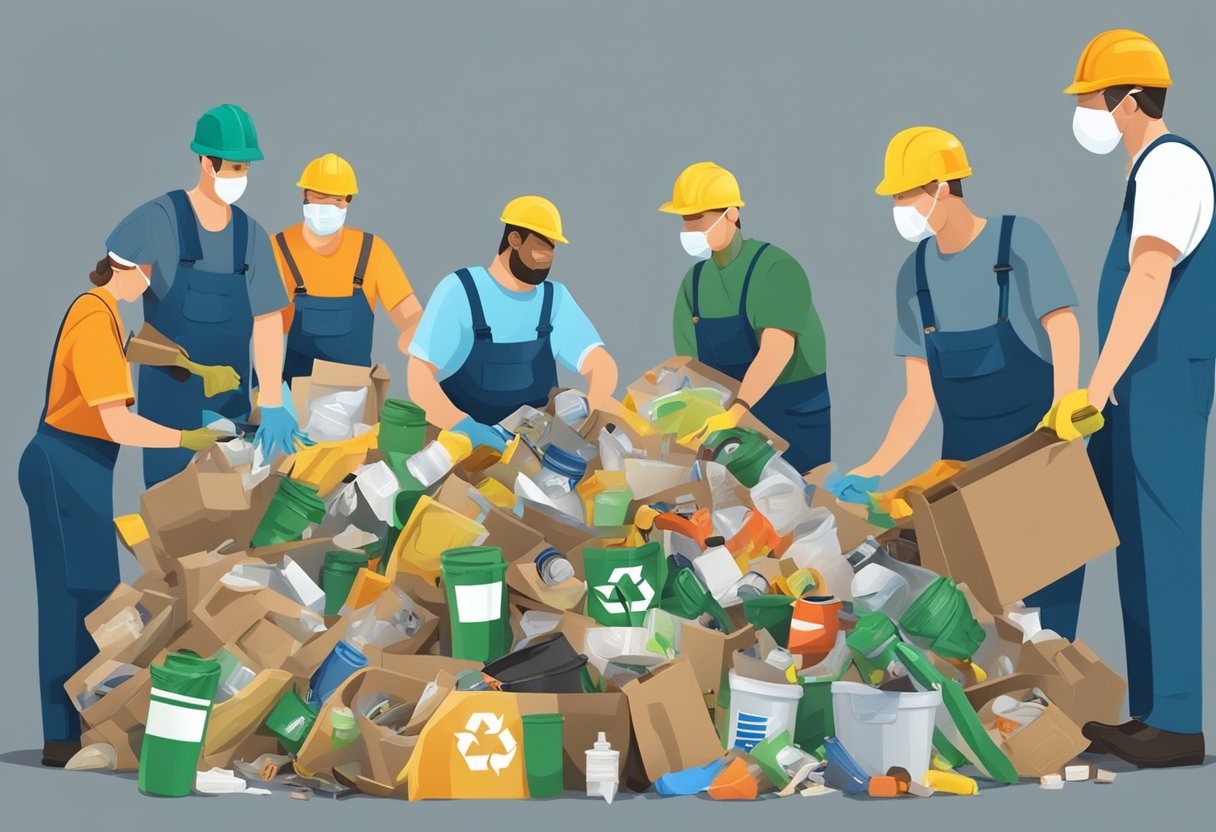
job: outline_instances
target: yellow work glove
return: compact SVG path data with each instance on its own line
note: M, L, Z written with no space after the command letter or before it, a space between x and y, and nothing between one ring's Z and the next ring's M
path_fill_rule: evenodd
M192 374L200 377L203 382L205 396L209 398L239 388L241 381L239 374L231 367L219 365L201 365L182 356L178 360L177 365L187 370Z
M744 415L748 412L746 407L740 403L735 403L730 409L723 413L713 416L706 420L700 428L678 439L680 445L694 450L699 449L706 439L715 432L731 429L738 426Z
M1100 430L1104 425L1104 418L1100 412L1089 403L1088 391L1084 388L1065 395L1048 413L1038 427L1053 429L1061 441L1070 441L1088 436Z
M210 447L221 437L227 435L223 432L203 427L195 429L181 431L181 437L179 443L179 447L193 451L201 451Z

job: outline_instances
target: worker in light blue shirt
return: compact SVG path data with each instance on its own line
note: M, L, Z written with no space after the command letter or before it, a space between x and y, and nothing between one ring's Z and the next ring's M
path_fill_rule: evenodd
M557 362L587 378L589 408L619 412L619 405L612 398L618 378L617 367L591 322L564 286L548 279L556 243L566 243L557 209L550 201L538 196L523 196L509 202L500 217L505 226L498 254L489 266L460 269L441 280L429 301L409 349L408 383L411 399L425 409L430 423L466 434L474 444L503 448L502 438L490 428L523 405L543 407L557 382Z

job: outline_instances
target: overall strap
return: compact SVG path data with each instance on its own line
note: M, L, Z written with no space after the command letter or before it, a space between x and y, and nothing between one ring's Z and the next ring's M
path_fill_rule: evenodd
M742 287L738 314L742 317L746 317L747 300L749 288L753 273L760 258L764 251L769 247L770 243L763 243L755 253L748 267Z
M552 333L553 329L551 322L551 317L554 291L553 284L547 281L542 284L543 299L542 302L542 307L536 331L539 338L546 338Z
M706 262L704 259L694 264L691 290L692 292L692 317L694 324L700 319L699 301L699 289L702 270Z
M190 268L203 257L198 232L196 217L185 190L176 190L168 193L175 212L178 236L179 260L180 265Z
M374 235L369 232L362 232L363 236L360 251L352 280L354 289L361 290L364 282L370 258Z
M999 288L998 323L1002 323L1008 320L1009 306L1009 275L1012 270L1010 259L1012 230L1015 217L1011 215L1002 215L997 262L992 268L996 274Z
M75 306L78 302L87 297L97 297L87 292L77 296L69 306L62 319L53 343L50 359L48 363L48 369L44 395L44 406L39 419L40 423L45 421L49 404L49 396L55 363L55 359L67 320ZM103 305L110 317L114 326L116 336L121 346L122 342L121 329L113 312L101 299L97 298Z
M242 209L236 206L230 206L232 214L231 220L233 227L233 273L244 275L248 270L247 256L248 246L249 222L248 217Z
M294 293L296 296L307 295L307 290L302 275L294 258L290 251L284 232L280 231L276 236L275 239L296 285Z
M475 341L493 341L492 332L485 318L484 311L472 275L466 267L455 272L465 291L470 309Z
M931 334L937 331L934 309L928 286L925 259L929 238L919 242L915 256L916 293L920 309L922 326L924 334Z

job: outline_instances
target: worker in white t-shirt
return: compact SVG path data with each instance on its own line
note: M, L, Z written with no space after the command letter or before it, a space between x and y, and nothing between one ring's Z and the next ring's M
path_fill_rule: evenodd
M1095 435L1088 448L1120 538L1117 559L1126 644L1131 720L1118 726L1089 722L1082 728L1097 753L1111 753L1138 766L1159 767L1203 764L1201 635L1202 631L1201 526L1205 447L1216 369L1216 233L1211 232L1215 186L1211 167L1195 146L1168 131L1162 117L1170 73L1159 47L1137 31L1117 30L1100 34L1084 49L1074 83L1064 91L1077 96L1073 133L1085 149L1104 155L1122 144L1129 156L1126 195L1101 276L1098 304L1100 355L1087 389L1062 400L1045 420L1065 439L1077 438L1071 417L1090 403L1104 412L1105 428Z

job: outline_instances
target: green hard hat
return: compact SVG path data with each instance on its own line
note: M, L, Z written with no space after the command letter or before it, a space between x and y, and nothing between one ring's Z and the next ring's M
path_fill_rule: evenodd
M193 140L190 145L191 151L200 155L211 156L234 162L261 161L264 157L259 147L256 132L252 118L244 109L234 104L224 104L206 111L197 121Z

